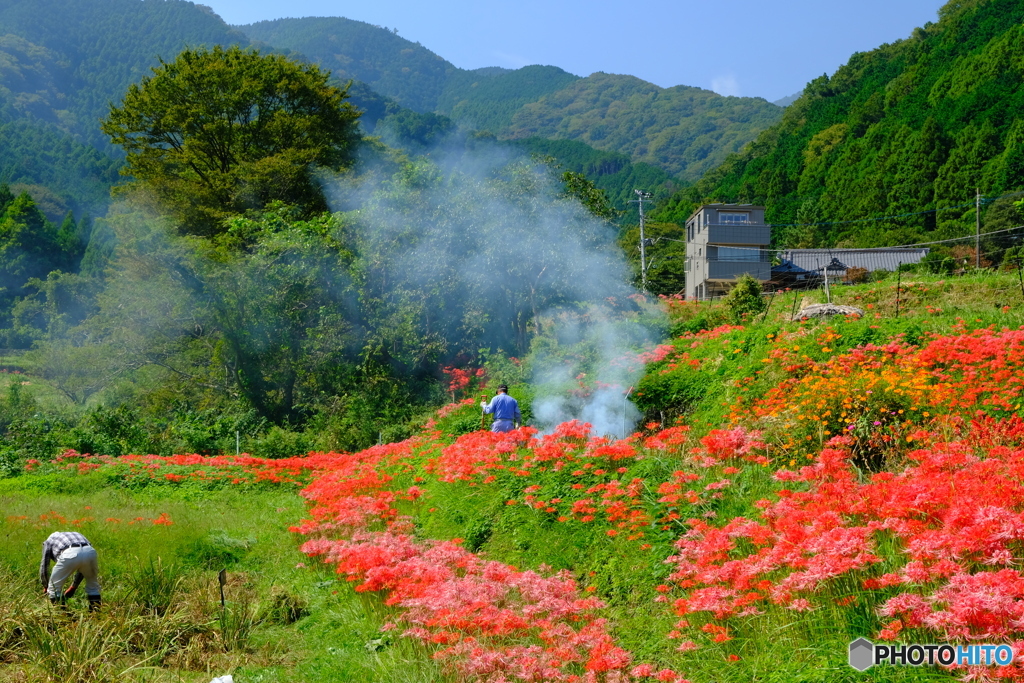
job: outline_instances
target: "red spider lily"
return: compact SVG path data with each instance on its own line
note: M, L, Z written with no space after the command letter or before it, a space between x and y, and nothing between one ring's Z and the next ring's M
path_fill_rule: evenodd
M943 639L1014 641L1024 629L1024 576L1017 567L1024 542L1024 421L1015 415L1024 387L1024 331L978 330L928 338L921 348L897 340L828 357L841 333L829 330L778 335L766 364L783 380L772 390L744 396L733 409L733 425L701 434L687 424L666 428L646 437L615 440L595 437L585 423L569 422L547 436L527 428L501 435L480 431L454 438L441 436L433 423L415 438L350 454L316 454L274 462L246 456L128 456L116 459L67 453L57 464L119 467L127 476L159 478L169 486L184 478L302 483L310 512L293 530L308 535L303 551L328 562L360 592L374 592L396 610L391 626L438 648L438 657L463 677L486 681L522 680L579 681L681 680L677 672L634 661L611 635L593 584L580 589L570 574L524 571L475 554L453 541L415 539L411 517L444 508L440 491L453 487L487 487L517 515L529 515L566 525L587 525L594 542L633 551L653 548L643 535L677 533L669 578L635 577L668 612L687 617L666 634L680 653L740 637L743 619L773 609L793 620L836 609L877 608L884 619L875 637L894 640L914 628ZM747 516L728 516L716 501L723 496L738 496L755 473L775 489L754 503ZM779 432L811 433L833 437L800 467ZM734 327L684 337L696 356L729 344ZM689 363L677 340L672 350L660 347L643 359L660 364ZM884 472L864 468L865 453L895 454ZM672 475L642 475L651 462L672 462ZM1021 677L1016 665L993 672L999 677ZM845 589L829 594L830 585L841 578ZM861 595L849 595L850 583L864 587Z

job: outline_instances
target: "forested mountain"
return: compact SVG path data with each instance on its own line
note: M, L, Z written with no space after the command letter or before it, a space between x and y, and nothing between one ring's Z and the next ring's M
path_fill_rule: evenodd
M605 191L613 204L621 209L631 200L635 199L634 189L639 188L651 192L664 192L669 195L678 184L669 174L660 168L643 162L633 163L625 154L597 150L581 142L570 140L553 140L537 137L532 137L508 142L512 145L540 158L551 157L558 166L566 170L582 174L592 181L597 188Z
M782 107L787 107L798 99L803 93L803 91L791 95L772 102L776 105Z
M504 139L535 137L580 141L600 150L625 154L633 161L652 165L692 181L747 143L759 132L779 119L783 109L760 98L734 98L687 86L664 89L634 77L598 73L582 79L554 66L528 66L514 71L495 67L468 71L458 68L417 43L402 39L395 30L337 17L274 20L236 27L254 40L300 53L343 77L364 81L378 92L415 111L440 113L469 128L489 131Z
M493 67L470 70L461 69L419 44L400 37L396 30L340 17L305 17L273 20L235 27L253 40L281 49L297 52L315 61L341 79L354 79L362 82L401 105L421 113L436 112L466 121L474 128L498 132L510 123L512 113L522 105L563 87L579 78L553 66L530 66L515 70Z
M107 112L110 101L120 97L130 84L139 81L159 59L172 60L186 46L249 43L246 37L228 26L208 8L183 1L123 0L9 0L0 6L0 85L0 99L19 114L49 123L85 142L104 147L109 143L96 124Z
M109 187L117 180L118 156L99 129L99 120L106 115L110 102L119 99L130 83L138 81L160 57L172 60L185 45L248 42L244 35L232 30L210 9L188 2L163 2L131 0L7 0L0 8L0 182L43 187L54 196L49 213L51 220L64 209L98 212L109 199ZM33 189L33 195L39 198L40 189Z
M909 243L933 236L941 239L974 233L976 188L988 198L1024 189L1024 5L1018 0L953 0L940 9L938 22L925 24L906 39L854 56L830 78L826 75L811 82L779 123L764 132L746 149L703 178L695 190L679 193L661 217L681 220L697 200L707 199L765 204L772 224L805 224L774 230L775 241L784 246L872 246ZM987 212L986 223L1020 224L1011 207ZM902 218L847 225L810 225L903 214Z
M340 17L308 17L272 20L236 27L250 38L273 47L298 52L329 70L338 78L363 81L376 91L411 109L421 112L433 111L449 76L458 69L440 56L421 46L398 36L396 31Z
M634 160L658 166L685 179L694 180L751 140L759 131L778 120L783 110L759 98L724 97L700 88L681 86L665 89L631 76L596 73L519 109L513 117L507 135L514 138L529 136L579 140L599 149L624 153Z
M100 214L109 200L110 188L117 180L122 158L99 128L99 121L108 114L110 102L118 102L130 84L147 75L160 59L173 60L185 46L248 44L250 39L227 25L207 7L180 0L161 1L143 0L17 0L0 5L0 182L31 191L34 200L53 222L61 220L65 212ZM402 109L361 82L353 82L349 99L365 113L363 123L371 131L378 120Z
M160 59L171 60L187 45L250 44L249 36L228 26L207 7L180 0L43 0L31 2L17 0L0 6L0 179L19 191L27 189L51 221L60 222L66 212L103 214L111 186L117 182L121 156L99 129L99 122L132 82L139 82ZM307 51L331 70L336 84L351 81L349 100L363 112L361 124L365 131L382 135L389 144L421 152L456 130L447 114L481 129L500 129L509 124L515 109L578 78L555 67L529 67L515 71L497 68L462 71L425 49L384 30L342 18L264 22L245 29L261 42L264 50L282 51L303 60ZM617 196L625 190L614 181L627 182L631 171L602 174L602 186ZM576 159L560 159L566 168L577 169Z
M507 70L496 68L461 71L452 74L437 103L437 110L476 129L501 132L511 124L514 114L524 105L557 91L580 78L554 66L533 65L514 70Z
M22 119L0 120L0 180L19 189L29 190L39 206L51 221L59 221L69 210L78 215L88 212L99 213L108 201L111 186L118 181L118 169L120 162L48 124Z

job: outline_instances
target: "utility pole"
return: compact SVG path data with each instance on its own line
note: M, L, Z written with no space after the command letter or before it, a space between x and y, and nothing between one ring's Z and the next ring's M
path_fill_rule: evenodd
M980 200L981 202L980 188L976 188L976 237L975 241L976 251L976 269L980 269Z
M828 279L828 264L823 268L824 278L824 286L828 305L831 304L831 298Z
M640 248L641 264L641 278L642 290L646 293L647 283L647 272L648 266L646 256L646 252L647 240L645 236L645 218L643 208L643 201L652 197L650 193L637 189L633 190L638 197L637 201L639 206Z
M901 283L902 267L902 261L898 265L897 271L898 277L897 281L896 312L896 317L899 318L900 304Z
M1017 262L1018 275L1022 296L1024 298L1024 274L1022 274L1022 265L1024 265L1024 258L1018 257Z

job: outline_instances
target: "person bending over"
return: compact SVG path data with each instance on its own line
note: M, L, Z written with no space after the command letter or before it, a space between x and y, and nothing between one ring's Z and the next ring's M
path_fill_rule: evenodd
M74 593L84 577L90 611L98 609L101 601L100 586L98 579L98 563L96 551L85 536L77 532L58 532L53 533L44 541L39 576L44 589L52 603L61 604ZM77 574L76 579L66 593L62 593L63 585L72 574ZM50 562L55 562L52 574L48 571Z
M494 418L491 428L491 432L507 432L519 427L521 423L521 415L517 400L508 395L508 386L503 384L498 386L498 393L489 403L482 401L481 406L485 414L493 414Z

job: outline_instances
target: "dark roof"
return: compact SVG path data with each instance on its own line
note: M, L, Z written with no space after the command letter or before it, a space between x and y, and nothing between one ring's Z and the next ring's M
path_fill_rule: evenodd
M929 252L929 248L880 248L878 249L796 249L785 251L780 254L781 264L773 269L778 272L793 272L798 273L821 272L826 265L830 275L843 272L850 268L863 268L870 272L878 270L895 271L902 264L912 264L920 262Z

